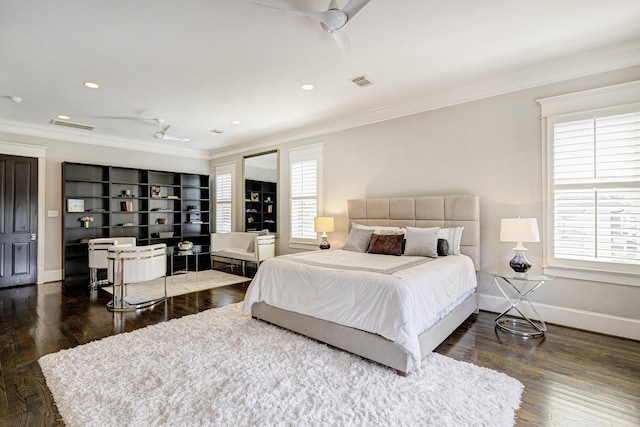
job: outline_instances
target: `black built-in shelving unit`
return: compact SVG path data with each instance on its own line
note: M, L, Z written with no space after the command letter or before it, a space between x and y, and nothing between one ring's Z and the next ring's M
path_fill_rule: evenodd
M66 162L63 165L63 225L64 281L86 280L88 276L88 239L99 238L136 237L138 246L165 242L168 246L175 246L178 242L187 240L197 244L210 244L210 184L208 175L203 175ZM80 219L85 216L94 217L87 229ZM73 205L78 211L69 211Z

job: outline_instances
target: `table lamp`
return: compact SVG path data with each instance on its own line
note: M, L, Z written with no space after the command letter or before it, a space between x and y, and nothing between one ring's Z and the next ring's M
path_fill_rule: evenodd
M523 242L540 242L537 222L536 218L521 218L509 218L501 220L500 241L507 242L517 242L516 246L513 249L517 252L509 264L512 269L517 273L525 273L531 268L531 264L527 259L523 253L528 249L523 246Z
M329 249L330 245L327 239L327 232L334 232L334 217L315 217L314 222L314 229L316 233L321 232L322 234L321 236L322 240L319 246L320 249Z

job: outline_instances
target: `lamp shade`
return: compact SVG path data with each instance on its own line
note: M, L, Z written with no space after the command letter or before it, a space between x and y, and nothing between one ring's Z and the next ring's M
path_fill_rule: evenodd
M501 224L500 241L509 242L515 242L519 243L526 242L540 242L538 227L536 218L508 218L501 220Z
M314 220L314 228L315 232L334 232L334 217L316 217Z

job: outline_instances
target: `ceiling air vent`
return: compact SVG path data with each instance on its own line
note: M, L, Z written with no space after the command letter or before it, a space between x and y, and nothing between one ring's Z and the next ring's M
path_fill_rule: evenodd
M212 133L219 134L223 134L224 132L224 130L219 129L215 128L209 131Z
M49 123L55 125L68 127L91 131L96 127L88 125L81 124L65 121L53 119L51 119Z
M372 83L372 82L367 79L364 75L351 79L352 82L360 87L365 87L373 84Z

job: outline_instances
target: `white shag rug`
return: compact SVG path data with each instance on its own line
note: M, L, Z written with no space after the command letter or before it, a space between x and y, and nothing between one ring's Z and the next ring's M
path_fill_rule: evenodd
M170 297L225 286L244 282L248 282L252 279L245 277L214 270L204 270L197 273L191 272L187 274L180 274L173 276L167 276L167 296ZM162 297L164 293L162 279L157 279L149 282L132 284L126 286L126 290L127 294L125 298L126 302L134 304ZM109 293L113 294L113 287L110 286L101 288Z
M519 407L523 384L507 375L433 353L423 361L422 368L405 377L398 376L393 370L296 334L240 314L240 303L218 309L214 309L104 339L42 357L39 362L60 413L67 426L412 426L513 426L515 410Z

